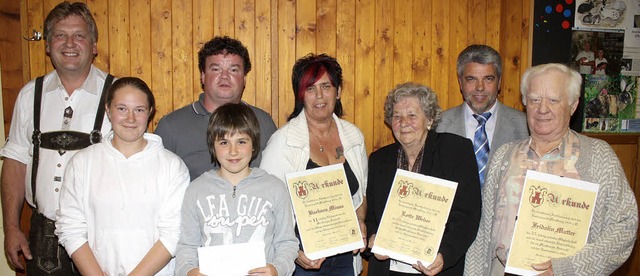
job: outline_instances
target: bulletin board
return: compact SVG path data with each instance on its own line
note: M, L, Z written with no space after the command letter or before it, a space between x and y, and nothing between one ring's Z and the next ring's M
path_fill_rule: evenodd
M571 119L570 128L580 132L625 133L640 133L640 102L637 91L640 73L640 0L535 0L533 6L532 65L536 65L553 62L566 64L573 68L578 69L579 52L589 47L595 56L592 71L588 73L583 72L583 85L579 106ZM599 71L595 64L604 64Z

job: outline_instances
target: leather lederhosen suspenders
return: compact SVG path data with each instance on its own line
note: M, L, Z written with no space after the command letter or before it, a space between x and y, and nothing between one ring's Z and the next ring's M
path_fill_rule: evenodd
M105 80L96 115L93 130L89 133L74 131L56 131L41 133L40 128L40 116L44 76L36 77L34 100L34 128L32 136L33 150L33 158L31 176L31 184L33 204L36 206L36 178L38 170L39 160L39 151L41 147L54 150L58 150L61 154L68 150L78 150L89 146L96 143L100 143L102 138L100 130L101 130L104 117L106 92L113 82L114 76L108 74Z

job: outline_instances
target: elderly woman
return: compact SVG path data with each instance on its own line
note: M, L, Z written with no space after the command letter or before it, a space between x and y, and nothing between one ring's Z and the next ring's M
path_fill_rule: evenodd
M356 126L340 118L343 112L340 99L342 83L342 69L334 58L323 54L317 55L309 54L296 62L293 68L292 81L295 103L294 109L287 124L274 133L263 152L261 168L285 181L285 174L335 164L343 164L346 174L353 202L363 235L367 232L364 220L366 212L365 194L367 181L367 158L363 135ZM352 251L317 260L309 260L302 249L298 253L295 275L358 275L361 269L360 257L354 258Z
M633 247L638 223L637 204L618 159L608 144L603 141L583 136L569 129L570 118L578 105L582 79L579 73L562 64L543 64L529 69L524 73L521 83L521 91L531 137L527 139L506 144L497 150L488 165L487 180L483 190L483 206L481 222L477 237L466 256L465 275L503 275L513 232L526 171L531 170L592 182L600 185L586 245L574 255L550 260L539 264L533 264L532 268L539 271L544 275L608 275L617 269L628 257Z
M369 159L369 169L367 195L368 209L366 219L369 238L369 247L372 247L396 171L400 169L457 182L458 186L443 237L436 260L426 268L423 264L406 264L377 254L369 259L369 275L407 275L423 273L427 275L461 275L464 267L464 256L475 237L480 217L481 200L476 161L471 141L460 136L447 133L438 133L434 131L440 118L441 113L436 94L429 88L420 84L406 83L398 86L390 92L386 99L384 107L385 123L390 126L397 142L386 146L372 153Z

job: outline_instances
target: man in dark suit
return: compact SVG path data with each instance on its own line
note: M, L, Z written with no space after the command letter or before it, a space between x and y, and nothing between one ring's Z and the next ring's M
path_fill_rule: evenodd
M529 136L525 114L522 112L506 106L496 100L500 87L502 68L502 63L499 53L494 49L485 45L471 45L460 53L457 60L457 73L459 86L464 99L462 104L444 111L442 115L442 120L436 131L452 133L468 138L474 142L474 150L478 159L478 166L482 184L484 178L484 166L491 152L498 149L502 145L508 142L525 138ZM477 139L483 138L484 142ZM484 121L480 125L479 120Z

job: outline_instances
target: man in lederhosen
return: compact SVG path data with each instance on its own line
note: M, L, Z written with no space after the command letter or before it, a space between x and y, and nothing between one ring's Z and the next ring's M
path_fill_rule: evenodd
M10 264L21 270L25 268L18 255L23 254L27 261L27 275L72 275L77 274L69 257L54 234L54 221L59 198L59 193L67 163L77 150L99 142L102 134L111 129L111 124L104 118L104 105L101 101L105 83L110 84L113 77L93 66L92 62L97 53L98 31L93 17L85 4L64 2L57 5L48 15L44 24L44 33L46 41L46 51L56 69L44 76L31 81L21 90L15 103L9 136L6 144L0 151L0 155L5 159L2 168L2 201L5 241L5 253ZM33 210L29 239L20 229L20 215L25 198Z

